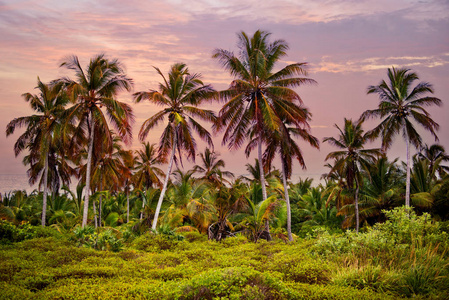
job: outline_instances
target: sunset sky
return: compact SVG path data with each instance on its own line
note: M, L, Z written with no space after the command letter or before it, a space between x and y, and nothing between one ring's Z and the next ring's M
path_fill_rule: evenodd
M377 108L378 100L375 95L366 95L367 87L386 79L387 67L408 67L419 74L420 80L432 83L437 97L443 100L443 107L429 109L434 120L440 124L439 139L449 152L449 1L374 0L370 1L348 0L310 0L256 1L183 0L73 1L50 0L30 1L0 1L0 127L3 132L0 136L0 174L24 174L26 170L21 161L22 157L14 158L13 145L19 134L6 138L5 131L7 123L14 118L33 113L20 95L26 92L34 93L38 75L43 82L74 74L58 67L63 58L69 55L78 55L84 68L95 54L104 53L110 58L118 58L126 68L128 76L134 79L134 92L156 88L160 78L152 66L160 68L163 73L167 73L169 66L177 62L186 62L191 72L203 74L203 82L212 84L218 90L227 88L232 79L211 56L214 49L219 48L237 52L237 32L244 31L251 35L258 29L272 32L271 41L282 38L289 44L288 57L279 63L279 68L293 62L309 62L309 77L317 81L318 85L299 87L297 91L312 114L312 134L321 140L325 137L338 135L334 124L343 125L343 117L357 119L364 110ZM323 166L326 154L336 149L322 143L319 151L303 145L304 156L308 168L304 171L295 164L292 181L297 181L299 176L316 178L326 170ZM254 162L254 158L246 159L243 150L230 153L221 143L221 134L214 137L216 148L226 163L226 169L237 174L246 173L244 164ZM135 117L133 149L140 148L137 134L143 121L161 108L142 103L133 105ZM388 153L389 157L405 160L405 145L399 135L393 147ZM155 130L148 141L158 142L161 130ZM119 100L131 103L131 94L120 94ZM427 144L435 143L431 137L420 130ZM364 130L372 129L376 122L366 122ZM218 111L221 105L215 104L214 109ZM368 147L379 146L375 142ZM204 150L202 143L199 152Z

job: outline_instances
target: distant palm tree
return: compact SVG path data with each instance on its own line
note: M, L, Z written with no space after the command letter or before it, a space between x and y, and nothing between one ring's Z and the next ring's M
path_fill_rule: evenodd
M75 80L65 77L56 81L65 84L70 95L75 104L68 111L67 117L69 122L77 123L77 129L72 139L72 145L75 146L86 136L86 130L88 144L86 168L86 191L83 214L82 226L84 227L87 223L89 204L89 198L91 190L91 173L93 152L96 144L106 143L112 147L113 137L109 128L109 123L116 129L118 134L126 144L130 143L132 136L132 125L134 118L131 107L127 104L116 100L117 93L124 90L130 91L133 84L133 80L127 77L120 63L117 59L108 60L103 53L92 58L85 71L81 66L77 56L67 57L60 67L65 67L75 72Z
M30 116L16 118L9 122L6 128L6 135L9 136L18 128L26 126L26 130L17 140L14 146L15 155L18 156L26 147L30 153L23 161L31 165L29 172L30 178L30 182L35 182L39 174L41 174L41 181L39 186L43 186L43 201L41 225L45 226L46 220L49 168L53 169L56 165L55 157L59 147L55 144L58 142L62 129L62 115L69 100L65 93L63 92L61 84L50 85L42 83L38 77L38 84L36 88L39 90L39 95L28 93L22 95L36 113ZM58 175L53 172L53 178Z
M217 153L212 151L208 148L206 148L204 154L202 153L199 154L202 162L202 166L198 165L194 167L195 172L204 174L201 178L217 186L222 185L223 181L227 182L228 181L222 177L234 178L234 174L228 171L222 171L221 169L225 167L225 162L221 159L219 159L219 155Z
M310 134L310 128L308 122L310 115L305 108L303 118L301 121L303 124L303 128L293 127L289 127L288 124L283 123L279 124L281 129L267 136L267 147L264 156L267 166L269 169L277 152L280 156L282 168L282 178L284 189L284 195L287 207L287 230L289 241L293 240L291 229L291 211L287 180L291 177L292 172L293 158L297 160L303 169L307 168L300 148L293 138L295 137L304 140L313 147L319 149L319 143L318 139Z
M431 176L436 180L437 176L441 179L447 174L449 174L449 167L441 164L444 163L449 162L449 155L445 152L445 148L441 145L437 144L434 144L429 147L428 144L421 148L420 152L418 154L419 158L429 161L429 169L434 171Z
M412 72L408 69L397 69L393 68L388 70L389 83L382 80L378 86L369 86L367 94L378 94L380 101L379 105L377 109L365 111L361 116L361 120L377 117L382 119L381 123L366 134L372 139L382 136L382 150L385 151L393 144L393 137L397 134L401 133L406 143L406 154L407 158L406 177L406 193L405 202L406 206L410 206L410 153L409 144L412 143L418 150L422 144L422 140L413 123L415 122L423 127L427 130L438 140L436 132L440 126L431 118L429 113L423 108L426 106L435 105L440 106L443 102L438 98L426 96L429 93L433 93L433 88L431 84L426 82L419 82L412 90L412 83L419 79L416 73Z
M345 125L342 130L336 123L335 126L340 132L338 138L330 137L324 138L323 142L327 142L342 150L329 153L324 160L334 159L335 163L330 172L331 173L336 171L345 174L348 188L352 191L355 184L355 192L354 196L356 223L356 232L359 232L359 205L358 201L360 187L363 182L361 176L361 165L365 164L369 161L374 160L375 156L381 155L379 149L363 149L367 139L362 128L362 121L353 122L352 120L345 118Z
M133 180L137 189L148 189L155 186L153 185L161 186L162 184L159 178L165 176L164 172L157 166L166 163L166 159L157 154L156 144L151 144L147 142L142 144L142 149L136 150L136 155L137 153L134 169L135 172L133 176Z
M163 132L160 141L159 153L162 157L166 157L170 151L171 152L169 164L166 176L155 213L152 226L155 231L163 199L165 194L177 151L180 156L182 151L186 151L188 158L195 159L196 149L196 142L191 132L194 131L212 147L213 143L210 134L195 118L210 122L215 122L216 118L214 113L210 110L206 110L199 107L204 101L210 99L215 91L210 85L204 85L200 78L200 74L190 74L186 65L182 63L177 63L171 67L167 79L158 68L155 68L158 73L162 77L164 82L159 84L159 90L142 91L134 94L134 100L138 103L146 99L155 104L165 106L165 108L146 120L141 127L139 134L139 138L143 141L147 136L150 130L157 126L168 115L168 123Z
M383 210L390 210L399 205L400 196L403 191L402 180L403 174L397 165L396 166L397 158L391 162L389 162L386 156L381 156L373 161L373 162L364 166L363 172L365 180L364 186L361 192L362 205L361 213L362 217L371 225L380 222L386 221L386 217L383 212Z
M222 65L235 78L228 89L219 93L219 98L226 102L219 113L219 121L214 128L218 131L224 130L223 144L228 144L229 149L238 149L248 137L257 138L258 158L260 165L260 177L264 201L267 197L265 178L262 162L262 153L263 133L266 129L271 132L278 130L281 123L281 118L296 124L300 118L296 118L303 113L296 104L301 102L299 95L292 89L306 83L314 83L314 80L303 77L293 77L307 75L306 63L297 63L289 64L276 72L272 71L279 60L287 55L288 44L283 40L277 40L270 44L268 40L271 33L257 30L251 38L244 31L238 34L238 45L240 52L240 56L235 56L233 52L221 49L214 50L213 57L219 60Z

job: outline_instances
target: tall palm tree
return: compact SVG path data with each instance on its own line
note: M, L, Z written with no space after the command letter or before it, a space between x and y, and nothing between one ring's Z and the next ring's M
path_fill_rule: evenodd
M308 122L310 119L310 113L304 108L304 115L302 121L304 128L293 127L289 127L288 124L282 123L280 125L280 130L273 133L266 137L267 139L267 147L264 156L267 166L270 167L277 152L280 157L282 168L282 178L284 189L284 195L287 207L287 231L289 240L292 241L293 239L291 231L291 211L287 180L291 177L292 172L293 158L297 160L304 170L306 167L302 152L298 144L294 141L293 137L300 138L304 140L313 147L319 149L319 143L318 139L310 134L310 128Z
M358 200L360 186L363 183L360 175L361 165L366 164L380 154L379 149L363 149L367 139L362 128L362 121L354 122L345 118L345 124L342 130L336 123L335 126L339 131L340 135L336 138L332 137L327 137L322 140L342 150L329 153L324 160L334 159L335 163L331 169L330 173L339 171L345 174L348 188L352 191L355 185L354 203L355 201L356 232L359 232L359 205Z
M130 91L133 84L133 80L127 77L121 64L117 59L107 59L103 53L92 58L85 71L81 66L77 56L67 57L61 65L75 72L75 80L65 77L56 81L65 84L70 95L75 104L68 111L67 117L70 122L77 124L77 129L72 139L72 145L76 146L87 134L88 148L87 152L86 183L86 199L84 203L82 226L84 227L87 223L89 204L89 200L91 189L91 180L92 158L95 145L105 143L111 147L113 142L113 137L109 128L109 123L116 129L118 134L127 145L131 142L132 134L132 124L134 120L134 116L131 108L128 104L121 102L116 99L118 93L124 90Z
M263 200L267 198L262 160L263 131L267 130L271 132L278 130L281 118L296 124L298 120L297 116L302 113L296 104L301 102L299 95L292 88L297 87L305 83L315 83L312 79L297 76L307 75L306 68L306 63L291 63L275 73L273 69L279 60L287 55L288 44L283 40L277 40L270 44L268 40L271 33L257 30L251 38L244 31L238 34L238 45L240 52L240 56L236 56L233 52L221 49L214 50L213 57L219 60L222 65L235 78L228 89L219 93L219 98L226 102L219 113L219 121L215 126L216 131L224 131L223 144L228 144L229 149L238 149L250 135L258 139L258 159L260 163L260 170Z
M393 68L388 70L389 83L382 80L378 86L369 86L367 94L378 94L380 101L378 108L373 110L368 110L363 113L361 117L362 120L379 117L382 121L379 125L367 133L371 140L381 135L382 141L382 150L385 151L393 144L393 137L397 134L401 133L406 143L406 157L407 162L406 179L406 195L405 202L406 206L410 206L410 143L418 149L422 144L422 138L416 130L413 123L416 123L428 131L438 140L436 133L439 126L423 107L433 105L441 106L442 102L439 98L426 96L426 94L433 93L433 88L431 84L426 82L421 82L412 88L412 84L419 79L418 75L405 68L397 69Z
M206 141L209 146L213 145L210 133L199 123L194 119L197 118L204 121L215 122L216 120L215 114L210 110L206 110L199 107L204 101L210 99L214 92L213 88L209 85L204 85L199 74L190 74L186 65L182 63L177 63L171 66L167 79L158 68L154 68L163 79L163 83L159 83L159 91L155 90L138 92L134 94L134 100L138 103L146 99L157 105L164 106L165 108L146 120L141 127L139 134L139 138L143 141L147 136L150 130L157 126L167 115L168 119L168 123L164 130L160 140L159 153L162 157L166 157L171 151L168 168L153 220L152 227L155 231L162 203L164 197L177 151L181 160L181 151L186 151L188 158L195 159L196 150L196 142L191 131L197 132L200 137Z
M42 83L38 77L36 88L39 90L39 95L28 93L22 95L36 113L30 116L16 118L9 122L6 128L6 135L8 136L14 133L17 128L26 127L26 131L18 138L14 146L15 155L18 156L26 147L30 154L23 160L31 165L29 172L31 183L36 180L39 173L41 174L41 182L40 186L43 186L43 202L41 224L45 227L46 219L49 169L55 167L56 161L52 160L53 165L50 165L50 161L59 147L55 146L62 130L62 115L68 102L68 97L63 92L61 84L50 85ZM58 174L53 174L54 178Z

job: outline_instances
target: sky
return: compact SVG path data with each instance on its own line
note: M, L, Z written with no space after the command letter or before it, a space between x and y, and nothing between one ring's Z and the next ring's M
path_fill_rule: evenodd
M435 96L443 100L443 106L427 108L439 126L439 142L449 151L449 1L381 0L286 0L274 1L252 0L185 0L71 1L51 0L29 1L0 1L0 130L0 174L25 174L27 168L22 165L22 156L15 158L12 146L23 129L6 138L6 125L14 118L34 113L20 95L27 92L36 93L37 77L46 82L65 76L74 76L69 71L58 67L64 58L76 54L84 68L93 56L104 52L108 58L117 58L125 66L128 76L134 80L134 92L156 88L161 79L153 67L158 67L165 75L171 65L178 62L186 63L192 73L201 73L204 82L219 90L226 89L233 78L212 57L213 50L218 48L237 52L237 33L243 31L251 36L258 29L271 32L270 40L284 39L289 45L288 56L279 61L278 68L297 62L308 62L309 76L319 84L300 87L296 90L312 114L312 134L322 141L324 137L337 136L338 132L334 125L343 126L344 118L358 119L363 111L377 108L378 100L377 95L367 95L367 86L379 84L382 79L387 79L387 68L408 68L417 73L421 81L431 82L435 90ZM337 150L323 142L319 151L299 141L307 167L304 171L298 165L294 165L292 181L307 177L318 179L327 169L323 167L327 153ZM222 134L214 136L215 149L226 162L226 169L238 175L246 173L245 163L254 163L254 155L247 159L242 150L230 152L221 144ZM131 104L136 116L132 148L137 149L141 146L137 136L142 123L160 109L147 103L134 104L130 93L121 93L118 100ZM405 144L399 135L387 156L405 161ZM147 141L158 143L162 126L149 134ZM433 144L435 139L419 128L426 144ZM364 130L372 129L377 121L364 122ZM204 144L199 143L198 153L204 151ZM212 109L219 111L220 104L213 104ZM378 147L379 143L374 142L366 147Z

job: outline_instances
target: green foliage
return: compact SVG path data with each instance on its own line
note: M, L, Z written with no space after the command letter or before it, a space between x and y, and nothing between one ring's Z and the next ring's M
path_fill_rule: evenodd
M110 250L116 252L120 251L123 246L123 242L120 236L120 232L110 228L104 229L97 229L97 232L92 226L86 226L84 227L77 227L74 231L74 238L76 241L78 246L83 246L92 248L98 250Z
M0 244L9 244L29 239L40 237L51 237L49 236L62 237L58 232L51 228L38 226L33 226L28 223L24 223L20 225L15 225L7 221L0 220Z
M262 273L246 267L233 267L209 271L194 277L181 289L183 295L180 299L271 299L285 299L292 298L291 293L282 283L279 279L267 273Z
M381 292L386 291L399 295L412 296L418 295L449 294L449 258L447 254L449 247L447 233L440 230L439 224L432 221L427 213L418 217L411 209L403 207L384 212L388 219L385 223L379 223L361 234L349 231L342 235L337 236L324 232L320 234L313 251L318 254L329 259L346 268L340 269L334 274L333 279L334 284L362 288L370 288Z
M144 251L149 252L157 252L161 250L170 250L175 248L180 241L175 237L171 235L150 233L145 234L140 236L133 241L131 245L135 249Z

